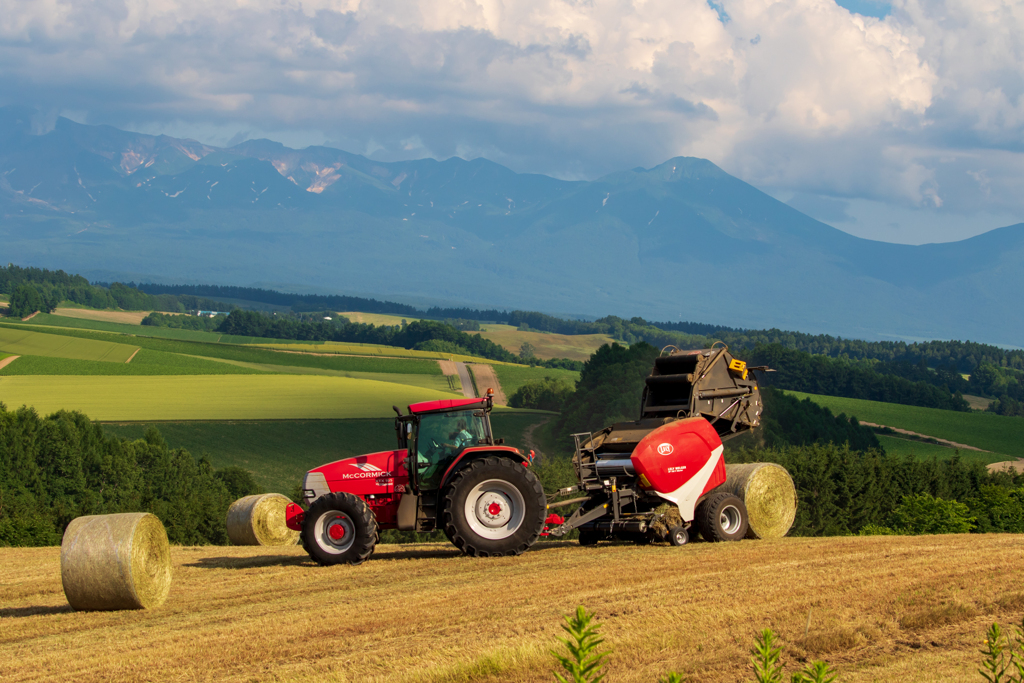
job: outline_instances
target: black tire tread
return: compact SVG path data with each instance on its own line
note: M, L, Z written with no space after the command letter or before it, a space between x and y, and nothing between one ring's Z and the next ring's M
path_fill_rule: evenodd
M379 535L379 531L375 516L363 499L346 492L333 492L320 497L311 504L304 517L310 524L308 532L305 521L300 537L303 547L313 560L322 566L331 566L337 564L359 565L373 554ZM366 531L363 542L357 541L344 555L329 555L318 553L319 547L314 539L310 538L316 518L328 510L340 510L346 512L357 526L362 526Z
M695 511L695 524L704 540L712 542L720 542L734 540L739 540L745 537L748 527L746 508L741 499L733 494L726 492L720 492L709 496L700 503ZM728 499L735 499L743 515L742 533L732 538L723 535L719 532L718 517L722 503Z
M476 557L501 556L511 556L520 555L531 547L539 538L540 533L543 529L547 503L542 484L532 471L510 458L505 457L489 456L474 461L457 473L445 489L444 494L443 531L450 541L466 555ZM530 537L516 545L499 552L489 551L476 546L463 532L458 529L454 512L455 496L468 476L483 469L492 467L509 468L518 468L526 477L530 490L522 491L526 500L532 493L536 500L538 512ZM530 524L530 519L523 519L523 525Z

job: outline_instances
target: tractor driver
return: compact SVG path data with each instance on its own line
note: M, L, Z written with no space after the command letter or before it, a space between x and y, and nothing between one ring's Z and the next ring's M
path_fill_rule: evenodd
M459 419L457 423L457 429L448 436L454 443L445 443L444 446L452 451L454 455L466 447L473 443L474 439L472 434L468 431L467 424L465 419Z
M437 416L431 418L429 424L427 420L422 420L420 435L417 445L417 461L420 471L420 484L429 488L438 483L436 479L440 476L451 461L461 450L475 442L473 435L468 431L466 419L460 418L456 423L455 430L451 431L451 416Z

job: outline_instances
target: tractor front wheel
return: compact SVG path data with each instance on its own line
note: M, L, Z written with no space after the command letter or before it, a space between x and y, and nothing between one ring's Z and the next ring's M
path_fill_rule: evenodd
M303 546L312 559L322 566L341 564L358 565L370 557L373 552L378 536L377 522L373 513L362 499L349 493L338 492L326 494L314 501L305 515L301 535Z
M521 554L535 543L544 527L546 512L546 500L542 486L536 476L519 462L503 457L487 457L475 461L456 474L444 495L444 530L447 537L464 553L471 556L497 556Z

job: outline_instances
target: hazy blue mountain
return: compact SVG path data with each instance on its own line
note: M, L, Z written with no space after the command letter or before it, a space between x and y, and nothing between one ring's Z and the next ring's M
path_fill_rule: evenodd
M638 315L657 320L689 319L745 327L777 327L861 337L956 338L1024 346L1024 318L1013 308L1024 283L1024 224L1002 228L959 243L905 246L858 239L811 218L700 159L676 157L654 168L618 172L586 183L515 172L485 159L382 163L325 146L294 150L269 140L251 140L226 150L168 136L150 136L60 119L45 135L32 127L32 110L0 107L0 237L5 261L69 270L97 277L272 286L353 293L411 301L526 308L558 313Z

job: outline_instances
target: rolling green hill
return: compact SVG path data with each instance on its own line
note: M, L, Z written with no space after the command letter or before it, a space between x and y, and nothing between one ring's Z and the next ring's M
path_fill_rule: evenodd
M0 351L12 354L43 356L120 363L127 361L136 351L138 347L132 345L115 343L108 341L85 339L49 334L42 334L24 330L0 328Z
M983 456L993 462L1016 458L1024 458L1024 418L1006 417L984 412L959 412L928 408L790 392L786 392L803 399L808 398L814 402L827 407L835 414L844 413L849 416L855 416L862 421L908 430L922 434L976 447L992 453L962 452L965 457L979 458ZM920 448L921 452L935 452L924 444L914 444L903 448Z
M0 399L10 407L28 405L45 414L61 409L78 410L99 421L181 420L337 419L383 417L391 413L391 406L421 401L453 398L451 393L406 385L361 379L312 375L208 375L168 376L4 376L0 384Z

